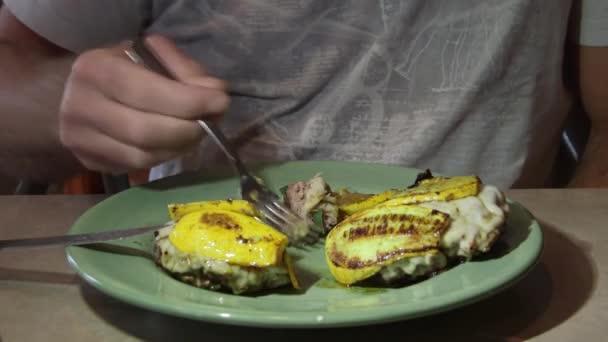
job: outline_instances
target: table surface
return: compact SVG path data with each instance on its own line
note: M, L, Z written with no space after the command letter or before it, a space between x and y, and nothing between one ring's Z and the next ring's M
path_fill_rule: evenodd
M410 338L417 337L440 340L448 335L451 340L516 341L527 340L550 341L599 341L608 330L608 230L608 189L550 189L534 190L510 190L508 195L531 210L542 225L545 247L540 262L527 277L512 287L490 298L463 308L437 315L398 323L354 328L313 330L280 330L249 328L211 324L159 314L126 304L105 295L85 283L68 267L63 248L0 250L0 341L70 341L189 340L208 341L221 337L222 341L252 340L283 341L287 338L307 339L341 337L371 339L391 333ZM4 223L0 228L0 239L63 234L80 214L103 199L103 196L48 196L0 196L0 214Z

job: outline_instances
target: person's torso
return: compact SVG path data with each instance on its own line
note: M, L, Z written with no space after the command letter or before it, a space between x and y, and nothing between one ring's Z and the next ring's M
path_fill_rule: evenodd
M535 153L547 154L556 140L560 123L567 109L561 78L562 56L571 1L517 0L482 0L338 1L312 0L305 1L165 0L154 2L154 20L148 31L163 33L176 40L179 46L201 61L211 74L229 80L233 103L222 124L227 134L240 142L243 158L254 160L317 159L360 160L426 168L449 174L477 173L486 181L508 187L515 181L527 160ZM155 170L156 176L212 164L224 160L211 141L205 141L200 155L165 165Z

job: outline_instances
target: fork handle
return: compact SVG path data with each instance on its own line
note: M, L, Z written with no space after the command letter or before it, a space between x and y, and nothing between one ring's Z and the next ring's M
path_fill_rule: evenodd
M211 122L203 120L197 120L198 124L204 129L209 136L211 136L216 143L222 151L230 160L237 169L241 176L249 175L249 172L240 159L237 154L230 146L231 146L225 136L222 132L216 125Z

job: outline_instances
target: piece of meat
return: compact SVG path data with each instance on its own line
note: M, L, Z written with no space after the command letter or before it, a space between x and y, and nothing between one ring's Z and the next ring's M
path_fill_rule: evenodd
M288 185L285 195L285 203L298 215L303 218L308 217L310 213L324 198L330 190L328 185L318 173L314 177L307 181L299 181Z
M322 226L326 232L332 229L338 223L339 217L338 218L339 210L336 202L336 197L329 186L319 173L309 180L305 181L299 181L288 185L284 195L284 201L286 205L294 211L297 215L310 221L314 221L313 216L320 214Z

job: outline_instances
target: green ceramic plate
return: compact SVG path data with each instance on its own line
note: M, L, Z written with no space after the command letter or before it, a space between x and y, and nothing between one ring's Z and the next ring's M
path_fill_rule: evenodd
M517 203L511 203L512 210L505 233L493 253L483 260L462 264L433 278L411 286L393 289L347 288L336 285L326 267L321 243L306 251L298 250L294 251L298 273L304 289L299 293L288 289L244 297L198 289L182 283L170 277L157 267L146 255L152 251L153 235L148 234L117 242L113 246L71 247L66 250L69 262L86 281L107 294L136 305L164 313L212 322L263 327L297 327L308 328L359 325L408 319L452 309L485 298L516 282L535 264L542 250L542 237L540 227L527 210ZM168 203L210 199L239 198L237 178L187 175L182 175L134 188L109 198L86 212L71 229L71 233L83 233L159 223L168 220L166 209ZM347 187L364 192L377 192L388 188L403 187L412 183L418 171L398 167L358 163L330 162L289 162L260 168L257 172L275 190L290 182L311 177L319 171L334 188Z

